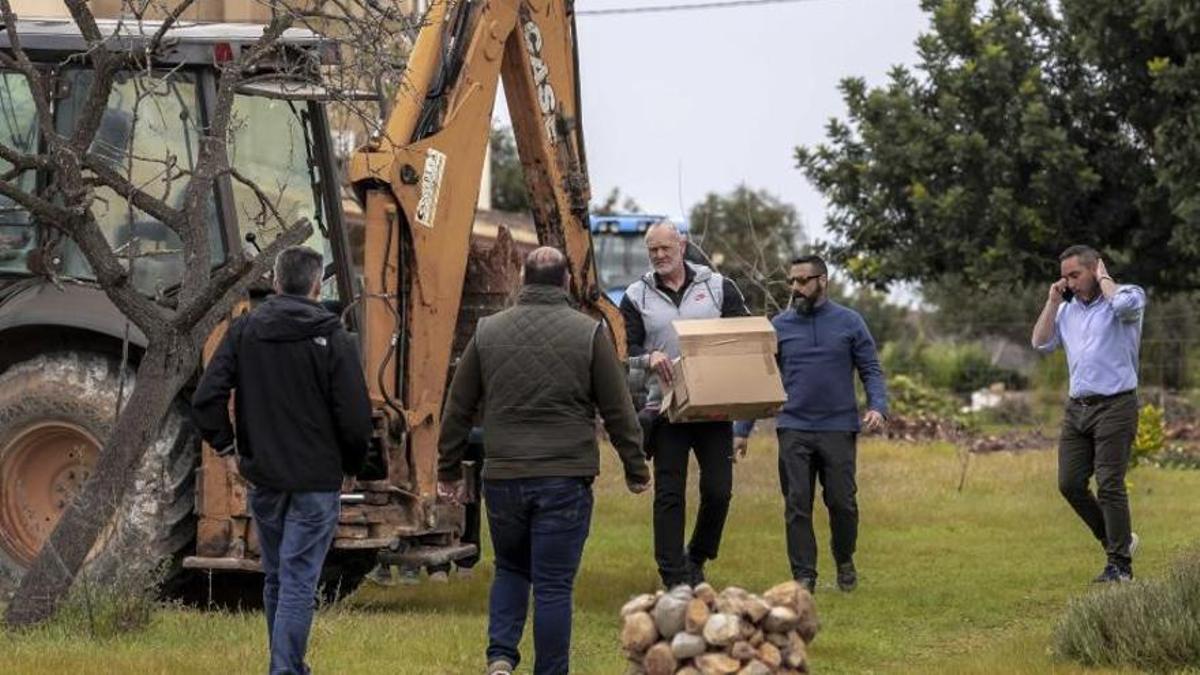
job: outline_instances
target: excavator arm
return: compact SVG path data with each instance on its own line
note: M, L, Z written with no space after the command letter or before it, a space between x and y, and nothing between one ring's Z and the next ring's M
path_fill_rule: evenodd
M387 450L388 482L420 495L431 527L435 513L437 441L475 213L498 83L503 82L540 242L563 250L570 265L572 293L582 309L607 322L619 350L624 351L624 327L618 310L599 289L587 215L589 192L580 114L574 23L570 0L434 0L419 35L382 135L351 158L351 180L365 205L365 275L361 327L365 365L373 399L393 440Z

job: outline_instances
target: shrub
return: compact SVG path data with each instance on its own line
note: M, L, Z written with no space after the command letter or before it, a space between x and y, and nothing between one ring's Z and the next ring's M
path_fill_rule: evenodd
M942 417L951 417L959 414L959 403L954 397L925 385L917 378L900 374L891 376L888 381L889 406L891 413L902 416L932 415Z
M1165 446L1165 426L1163 409L1148 403L1139 412L1137 432L1133 443L1130 464L1136 466L1144 462L1163 451Z
M1163 671L1200 666L1200 551L1192 551L1176 564L1164 579L1108 585L1071 602L1054 630L1052 649L1056 656L1078 661L1088 666L1131 667L1154 671Z
M885 345L881 353L881 363L888 374L900 374L918 378L934 388L965 395L998 382L1003 383L1011 389L1023 388L1027 383L1019 373L993 365L991 357L980 344L972 342L959 343L948 341L925 342L921 341L893 342Z

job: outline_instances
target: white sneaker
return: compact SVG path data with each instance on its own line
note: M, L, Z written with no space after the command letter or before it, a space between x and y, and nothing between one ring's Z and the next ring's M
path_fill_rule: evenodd
M1129 553L1131 559L1136 552L1139 547L1140 543L1140 538L1137 533L1131 533L1131 536L1129 548Z

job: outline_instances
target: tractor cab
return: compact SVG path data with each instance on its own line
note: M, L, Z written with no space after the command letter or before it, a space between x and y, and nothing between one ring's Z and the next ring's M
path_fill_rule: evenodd
M350 280L337 278L345 248L342 232L338 180L331 151L325 113L312 84L333 50L311 31L291 29L284 34L274 61L264 62L263 75L236 93L229 130L229 156L234 173L219 179L207 209L214 266L220 264L235 246L264 247L279 231L275 216L264 211L251 183L263 190L284 223L307 217L315 228L308 245L326 254L328 277L323 295L328 299L344 299L350 294ZM234 60L260 38L263 27L240 24L198 24L181 22L169 31L165 52L152 68L124 72L114 84L92 150L113 169L172 205L178 205L197 157L200 132L212 118L222 63ZM134 285L148 295L170 294L180 281L184 264L177 235L106 188L99 188L93 211L113 250L131 252ZM24 50L53 85L53 122L56 132L69 137L81 120L94 75L83 55L88 46L70 19L21 20L18 30ZM0 195L0 278L10 280L42 271L85 281L93 276L84 258L70 241L57 241L49 225L38 227L26 211L10 199ZM0 143L25 154L39 151L39 122L29 82L21 72L0 71ZM98 19L99 28L117 44L134 52L149 43L160 24ZM13 179L23 190L44 191L51 177L29 169ZM8 32L0 32L0 49L9 51ZM34 252L53 242L43 257ZM48 270L30 269L31 262L44 265ZM0 172L12 167L0 159Z

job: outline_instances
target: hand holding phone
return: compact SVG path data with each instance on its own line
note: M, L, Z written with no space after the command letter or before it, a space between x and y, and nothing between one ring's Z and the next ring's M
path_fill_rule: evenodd
M1060 279L1051 285L1049 292L1049 301L1054 302L1069 302L1073 297L1073 293L1069 287L1066 279Z

